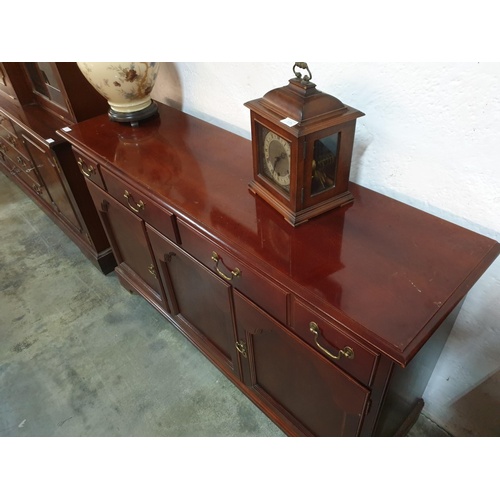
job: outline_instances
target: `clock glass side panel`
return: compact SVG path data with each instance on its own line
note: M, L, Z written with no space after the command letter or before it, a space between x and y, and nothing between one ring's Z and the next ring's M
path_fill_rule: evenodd
M278 191L288 199L290 195L291 156L291 143L280 135L257 122L256 127L258 146L258 170L259 176L263 178Z
M340 133L338 132L317 140L314 143L314 149L311 168L311 197L329 190L335 188L337 176L338 155L340 140Z

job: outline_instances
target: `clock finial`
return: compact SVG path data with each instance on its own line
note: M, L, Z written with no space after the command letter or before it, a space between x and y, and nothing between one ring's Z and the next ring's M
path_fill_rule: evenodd
M295 62L295 63L292 70L297 78L301 80L301 83L305 84L309 83L312 77L312 75L306 62ZM296 71L296 68L302 69L307 71L309 75L305 75L303 77L301 72Z

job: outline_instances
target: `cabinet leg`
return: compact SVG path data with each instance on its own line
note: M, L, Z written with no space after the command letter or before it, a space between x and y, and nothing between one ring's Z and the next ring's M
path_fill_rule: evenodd
M421 398L417 400L417 401L411 411L401 425L399 429L395 432L395 437L402 437L406 436L418 419L422 410L424 406L424 400Z

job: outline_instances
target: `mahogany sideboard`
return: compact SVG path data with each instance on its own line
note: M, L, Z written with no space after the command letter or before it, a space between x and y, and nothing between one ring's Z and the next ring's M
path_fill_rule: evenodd
M495 241L360 186L351 184L354 202L293 228L281 215L247 189L252 175L251 141L159 103L160 115L136 127L110 122L105 114L57 132L72 145L75 157L87 173L86 182L109 239L117 262L116 272L124 288L139 293L191 340L228 378L290 436L365 436L404 435L414 422L423 406L422 395L466 294L500 252L500 245Z
M103 114L108 108L107 103L90 85L83 76L75 63L12 63L0 63L0 170L17 184L72 240L89 260L104 273L112 271L116 264L105 233L69 144L56 134L56 130L93 116Z

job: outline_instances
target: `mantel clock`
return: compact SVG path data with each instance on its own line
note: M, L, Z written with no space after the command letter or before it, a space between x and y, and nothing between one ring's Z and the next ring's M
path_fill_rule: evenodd
M363 113L342 103L339 99L317 90L307 64L297 62L293 67L294 77L287 86L272 90L259 99L244 103L251 110L251 121L254 176L248 187L252 192L262 198L282 214L289 223L295 226L323 213L352 201L353 197L349 191L348 186L356 121ZM305 70L307 74L303 75L297 69Z

